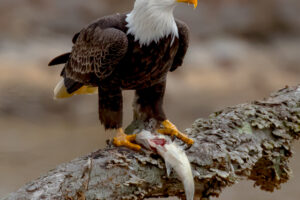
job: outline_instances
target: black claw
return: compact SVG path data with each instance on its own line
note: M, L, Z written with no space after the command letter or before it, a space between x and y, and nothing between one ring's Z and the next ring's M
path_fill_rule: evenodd
M193 145L188 145L188 143L184 149L186 151L190 149Z
M176 136L172 135L171 138L172 142L174 142L176 138Z

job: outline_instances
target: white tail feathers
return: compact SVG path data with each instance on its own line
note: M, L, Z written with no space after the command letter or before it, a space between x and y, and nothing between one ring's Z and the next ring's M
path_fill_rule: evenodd
M85 86L82 87L76 91L70 94L68 93L66 88L64 84L64 80L62 79L56 86L54 90L54 99L58 99L69 98L75 95L88 94L96 94L98 93L98 89L97 87Z

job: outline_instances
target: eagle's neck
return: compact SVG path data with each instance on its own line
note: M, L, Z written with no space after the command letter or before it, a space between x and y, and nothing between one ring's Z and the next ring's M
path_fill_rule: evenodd
M178 36L178 29L173 15L173 11L175 6L168 6L159 8L152 5L144 5L146 4L140 5L136 4L133 10L127 15L126 19L128 30L127 34L131 34L135 37L135 41L139 41L141 46L148 45L153 42L153 41L157 43L160 39L170 35L174 38Z

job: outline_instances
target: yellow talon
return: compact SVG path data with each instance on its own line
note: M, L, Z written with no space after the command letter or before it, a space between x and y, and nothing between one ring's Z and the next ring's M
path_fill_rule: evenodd
M165 127L162 129L158 129L157 132L158 132L165 135L175 136L176 137L189 145L195 144L194 143L194 141L187 136L187 135L180 132L175 125L170 122L169 120L166 120L162 122L162 125Z
M126 135L121 127L120 129L118 129L116 137L113 138L113 143L114 145L119 147L121 146L128 147L128 148L133 150L138 151L141 149L141 146L138 145L131 142L135 141L136 137L136 135Z

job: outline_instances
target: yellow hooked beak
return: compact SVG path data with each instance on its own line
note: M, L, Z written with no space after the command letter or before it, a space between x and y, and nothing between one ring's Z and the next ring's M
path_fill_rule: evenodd
M177 2L188 3L195 5L194 6L194 8L196 8L198 3L198 0L177 0Z

